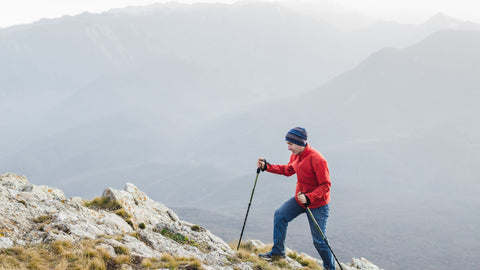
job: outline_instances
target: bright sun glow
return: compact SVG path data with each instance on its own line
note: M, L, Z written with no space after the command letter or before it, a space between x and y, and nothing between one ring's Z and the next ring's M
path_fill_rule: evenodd
M313 1L319 2L326 1L338 3L349 9L353 10L376 19L389 20L393 20L406 23L419 23L424 21L435 14L441 12L459 19L480 22L480 1L476 0L275 0L278 1L300 2ZM119 8L129 6L137 6L146 5L154 3L163 3L173 1L185 3L210 2L229 3L238 2L234 0L44 0L40 1L36 0L16 0L14 1L0 1L0 27L6 27L18 24L30 23L43 18L53 18L60 17L64 15L75 15L84 12L92 12L94 13L103 12L113 8Z

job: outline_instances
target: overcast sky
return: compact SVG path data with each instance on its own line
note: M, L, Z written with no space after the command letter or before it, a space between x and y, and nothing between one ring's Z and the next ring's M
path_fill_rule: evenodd
M437 12L441 12L459 19L468 20L480 23L480 0L330 0L361 13L377 19L385 19L408 23L420 23L426 20ZM42 18L52 18L59 17L63 15L75 15L87 11L96 13L108 10L112 8L118 8L133 5L145 5L158 2L167 2L173 0L0 0L0 27L7 27L12 25L32 22ZM175 0L179 2L191 3L196 2L211 2L232 3L237 0ZM307 0L289 0L296 2L309 1ZM313 1L328 1L326 0L310 0Z

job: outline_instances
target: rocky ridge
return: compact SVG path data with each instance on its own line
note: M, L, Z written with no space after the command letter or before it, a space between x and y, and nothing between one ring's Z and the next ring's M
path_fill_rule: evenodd
M102 239L96 243L109 252L111 256L116 257L119 246L138 258L161 258L165 253L175 257L194 258L201 262L201 269L256 269L253 263L248 260L234 260L236 253L229 245L206 229L198 225L181 220L173 211L164 205L154 201L132 184L128 182L123 190L106 188L101 197L88 201L78 197L67 199L62 191L56 188L30 184L25 177L10 173L0 175L0 251L19 246L66 241L74 242L84 239ZM345 270L361 269L380 269L364 258L353 258L349 264L341 264ZM287 257L286 261L290 269L299 269L303 266L294 259ZM250 245L265 246L260 241L250 241ZM320 261L310 258L316 261L321 265ZM127 269L132 267L126 264Z

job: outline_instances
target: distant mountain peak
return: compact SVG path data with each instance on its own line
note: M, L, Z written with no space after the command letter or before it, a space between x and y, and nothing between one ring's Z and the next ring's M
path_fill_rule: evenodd
M452 17L446 14L439 12L433 16L424 23L424 26L437 28L441 28L458 29L461 25L465 23L465 22L458 19Z

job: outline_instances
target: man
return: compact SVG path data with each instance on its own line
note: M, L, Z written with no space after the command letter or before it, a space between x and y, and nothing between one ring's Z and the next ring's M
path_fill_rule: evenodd
M258 159L257 166L263 171L288 176L297 174L297 180L295 196L288 200L279 208L275 211L274 218L274 231L273 236L274 244L270 252L263 254L259 254L260 257L267 260L277 256L285 259L285 241L288 223L301 214L306 212L306 205L310 208L323 233L325 234L327 220L329 213L330 189L331 184L327 162L321 154L307 143L307 133L305 129L300 127L295 127L286 133L286 141L288 146L288 150L293 152L287 165L272 165L262 158ZM311 218L307 214L314 245L323 261L324 269L329 270L335 270L335 262L333 256Z

